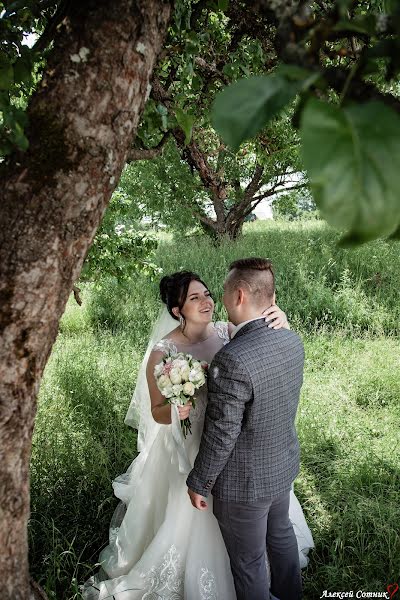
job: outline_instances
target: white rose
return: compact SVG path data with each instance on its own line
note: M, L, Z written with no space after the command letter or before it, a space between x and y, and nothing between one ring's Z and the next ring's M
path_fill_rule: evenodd
M180 396L180 393L181 395L183 389L183 385L179 384L175 384L177 385L173 385L172 388L174 396Z
M162 375L158 378L157 383L157 384L160 390L162 390L166 387L170 386L171 385L171 381L168 375Z
M196 381L197 388L198 387L200 387L205 384L205 377L203 373L201 373L200 372L199 377Z
M160 363L156 365L154 369L154 376L157 378L161 375L163 371L164 365L163 363Z
M187 382L189 379L190 372L190 368L186 363L186 365L181 371L181 378L183 382Z
M189 377L189 381L195 383L201 380L203 376L203 371L202 373L201 367L199 371L199 369L192 369L190 372Z
M184 394L189 396L193 396L195 392L195 386L190 382L186 382L183 386L183 392Z
M201 362L197 361L193 361L192 365L192 369L198 370L201 369Z
M172 368L169 376L172 383L173 384L180 384L182 381L181 377L180 370L176 368Z
M173 368L179 369L180 370L186 367L187 366L187 362L185 360L181 359L174 359L172 363Z
M173 397L174 395L173 391L173 387L172 385L168 385L170 386L166 386L162 391L162 394L168 399Z

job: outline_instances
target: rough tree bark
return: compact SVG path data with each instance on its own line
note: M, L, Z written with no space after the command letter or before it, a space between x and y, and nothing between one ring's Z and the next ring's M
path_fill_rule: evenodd
M14 155L0 166L0 176L2 180L0 227L0 545L0 576L3 600L27 600L29 596L27 525L29 513L29 479L28 472L37 393L43 370L57 334L59 320L112 192L118 181L150 88L149 83L155 61L163 42L170 13L170 2L162 0L82 0L78 3L69 3L69 12L59 26L42 85L29 104L29 150L24 154Z

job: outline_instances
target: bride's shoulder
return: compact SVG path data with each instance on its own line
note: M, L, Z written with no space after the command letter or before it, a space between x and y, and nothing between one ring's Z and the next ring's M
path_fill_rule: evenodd
M162 339L153 346L152 351L152 352L173 353L177 353L177 349L176 345L172 339L168 337Z
M225 343L228 343L230 340L230 329L229 327L231 324L225 321L218 321L214 323L215 330L216 330L219 337L224 340Z

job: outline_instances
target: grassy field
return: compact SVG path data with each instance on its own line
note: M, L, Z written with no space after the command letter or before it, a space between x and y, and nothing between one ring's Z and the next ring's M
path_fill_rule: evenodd
M354 590L383 591L400 577L400 504L398 500L400 485L400 396L399 309L400 269L399 245L376 242L349 251L336 248L337 235L319 222L294 224L256 222L247 226L243 238L236 244L226 243L218 250L205 238L161 242L156 260L165 273L184 268L196 270L209 284L217 300L217 318L225 318L223 307L218 300L227 266L237 257L261 255L273 259L277 275L278 301L304 339L306 350L306 372L298 418L298 430L302 448L302 470L295 487L317 544L304 575L305 600L316 600L325 589L333 591ZM123 424L142 354L159 307L157 284L139 277L127 287L108 280L100 288L85 286L82 308L70 299L41 387L32 458L32 513L30 533L32 571L53 600L79 599L78 585L89 575L102 545L106 544L109 520L116 504L110 482L129 465L135 452L135 434Z

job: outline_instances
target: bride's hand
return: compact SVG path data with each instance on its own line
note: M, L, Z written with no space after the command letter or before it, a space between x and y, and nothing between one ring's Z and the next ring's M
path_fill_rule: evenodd
M262 314L266 317L265 321L269 323L268 328L278 329L283 328L290 329L290 327L285 312L280 309L277 305L273 305L265 310Z
M192 407L192 403L190 402L189 402L185 405L178 405L178 410L179 418L180 420L184 420L189 417L189 414Z

